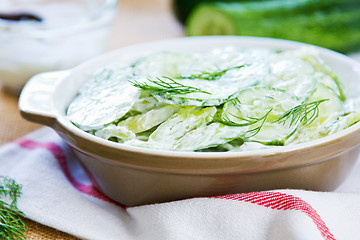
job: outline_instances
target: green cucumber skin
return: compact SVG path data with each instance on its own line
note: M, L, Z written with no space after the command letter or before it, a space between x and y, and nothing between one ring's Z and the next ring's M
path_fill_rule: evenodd
M194 10L188 20L186 30L187 35L233 35L256 36L279 38L293 40L303 42L320 46L341 52L346 53L360 49L360 1L352 0L347 0L343 1L337 0L272 0L261 2L255 1L244 3L235 2L229 3L202 3ZM217 22L206 24L206 21L211 21L210 17L204 20L204 15L210 16L215 15L222 16L224 21L227 25L217 26L216 30L212 27Z
M222 2L232 2L236 1L241 2L252 1L250 0L173 0L172 3L172 9L176 17L180 22L180 23L185 24L186 21L188 17L191 12L197 5L201 3Z
M173 0L172 3L172 9L176 17L180 22L184 24L190 13L194 7L200 3L205 2L205 0Z

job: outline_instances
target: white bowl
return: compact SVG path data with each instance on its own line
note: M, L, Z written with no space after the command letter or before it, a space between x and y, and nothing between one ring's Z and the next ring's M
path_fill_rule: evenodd
M105 140L84 132L73 125L66 117L66 109L80 87L96 69L115 62L132 60L155 51L170 50L185 52L202 52L213 48L231 45L235 47L283 49L295 49L306 45L298 42L264 38L226 36L215 37L197 37L174 39L148 43L123 48L86 62L73 69L59 72L43 73L32 78L25 87L20 97L19 106L22 116L28 120L52 127L74 150L75 155L97 184L97 188L116 201L129 206L194 197L283 188L295 188L328 191L337 188L347 177L358 157L360 138L360 122L338 133L313 141L296 145L245 152L206 152L175 152L147 149L129 146ZM326 49L316 47L324 61L331 67L345 85L346 93L349 97L356 97L360 89L360 64L346 56Z
M25 1L1 1L0 6L1 14L17 14L26 13L34 15L41 18L41 21L23 21L7 20L0 17L0 80L5 88L11 92L19 94L22 88L28 79L34 75L46 71L51 71L70 68L75 66L88 59L103 53L104 52L116 6L116 0L29 0Z

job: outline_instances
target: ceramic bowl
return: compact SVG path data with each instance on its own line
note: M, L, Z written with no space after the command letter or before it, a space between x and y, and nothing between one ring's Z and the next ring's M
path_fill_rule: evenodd
M25 119L51 127L64 139L73 150L80 163L96 182L96 187L112 199L128 206L133 206L188 198L285 188L331 191L337 188L347 177L358 157L360 138L360 122L338 133L313 141L296 145L245 152L178 152L155 150L128 146L98 138L75 127L66 117L66 109L80 87L96 69L115 62L132 60L155 51L170 50L189 52L199 52L223 46L272 48L281 49L294 49L304 46L305 44L284 40L248 37L195 37L166 40L125 47L88 61L70 70L38 74L28 82L20 96L19 107L22 115ZM355 97L360 89L360 64L346 56L323 48L317 48L321 56L339 77L344 84L349 97Z

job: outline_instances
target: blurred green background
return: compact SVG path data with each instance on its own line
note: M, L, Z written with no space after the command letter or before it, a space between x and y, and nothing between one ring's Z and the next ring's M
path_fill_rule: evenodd
M293 40L316 45L344 53L352 52L360 49L360 0L240 0L236 1L232 0L173 0L172 5L173 10L178 20L184 25L186 35L190 36L207 35L232 35L255 36L278 38Z

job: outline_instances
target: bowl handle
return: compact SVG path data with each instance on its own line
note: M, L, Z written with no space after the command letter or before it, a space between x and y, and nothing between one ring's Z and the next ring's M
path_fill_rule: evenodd
M53 106L53 97L54 91L62 80L69 75L70 71L68 69L63 71L57 71L42 73L36 75L31 78L27 83L23 89L20 95L18 107L23 118L27 120L45 125L52 127L56 119Z

